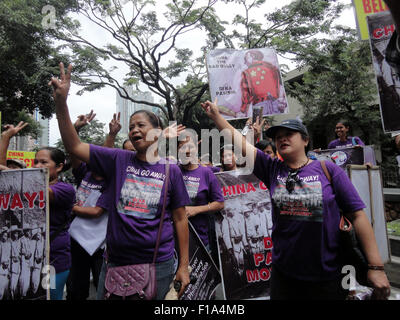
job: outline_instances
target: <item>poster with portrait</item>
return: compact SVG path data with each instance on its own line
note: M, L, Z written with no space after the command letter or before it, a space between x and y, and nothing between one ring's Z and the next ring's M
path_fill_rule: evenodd
M276 53L273 49L263 48L245 50L219 49L211 50L206 56L211 98L213 102L217 97L220 113L227 119L252 117L253 112L260 113L261 109L263 116L286 113L289 112L287 100Z
M48 183L47 170L41 169L26 169L24 170L14 170L0 171L0 273L0 300L38 300L47 298L47 290L43 283L47 283L48 273L44 272L49 264L48 260L47 227L48 223L47 192Z
M385 58L386 48L395 29L394 23L390 12L384 12L368 16L367 17L367 21L369 29L370 39L370 45L372 53L372 60L375 73L380 100L380 110L383 128L385 133L395 132L400 130L400 78L387 62Z
M271 202L269 192L263 182L253 175L243 174L239 171L229 171L216 174L221 186L225 202L225 208L215 217L215 224L218 247L220 267L222 278L224 296L227 300L250 299L269 299L270 291L269 281L271 274L272 245L271 236L272 229Z
M191 281L180 298L180 300L215 300L216 296L216 288L221 282L221 276L218 269L191 223L189 221L189 264L191 268Z

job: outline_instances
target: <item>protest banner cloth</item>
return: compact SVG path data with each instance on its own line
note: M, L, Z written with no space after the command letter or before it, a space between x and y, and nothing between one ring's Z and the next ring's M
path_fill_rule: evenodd
M49 249L47 229L48 221L48 208L47 201L48 179L47 169L25 169L23 170L12 170L0 171L0 289L0 300L33 300L44 299L48 298L48 292L42 285L44 280L48 279L49 274L42 271L49 265L48 256Z
M217 286L221 283L221 276L219 271L213 260L189 220L189 264L191 268L191 283L188 285L179 300L214 300Z
M272 251L272 243L271 239L272 225L270 194L265 184L252 174L244 174L240 170L218 173L216 174L221 186L225 202L225 207L215 218L215 227L218 244L219 262L222 279L224 296L227 300L250 299L269 299Z
M35 156L35 152L22 151L14 150L8 150L7 153L7 159L12 159L21 160L25 162L27 168L32 168L34 163Z
M371 15L367 17L367 21L370 35L370 45L372 53L372 61L376 77L380 100L380 110L383 129L385 133L395 132L400 130L400 79L396 73L386 61L385 56L386 48L395 29L394 22L389 11L377 14Z
M369 40L369 35L366 17L373 14L381 12L388 11L388 8L384 0L353 0L353 6L355 11L357 28L359 33L360 40Z
M368 162L375 166L376 163L375 154L372 146L354 146L350 147L347 147L331 149L327 149L316 152L316 151L309 152L307 156L315 156L319 160L327 160L332 161L344 170L346 170L347 165L351 164L362 165Z
M211 99L218 98L218 105L220 113L227 119L240 118L247 118L252 116L254 110L262 110L262 116L285 113L289 113L288 105L276 53L273 49L261 48L246 50L220 49L211 50L206 56Z

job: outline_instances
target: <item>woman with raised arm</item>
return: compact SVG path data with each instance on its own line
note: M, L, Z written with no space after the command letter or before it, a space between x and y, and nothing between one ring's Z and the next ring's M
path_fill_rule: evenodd
M50 83L53 87L56 106L56 113L63 142L67 151L90 165L91 169L104 177L109 185L107 189L109 208L109 217L106 241L107 247L107 264L103 264L103 268L99 282L98 298L102 299L106 270L110 267L148 263L152 262L161 214L165 188L168 183L165 216L156 263L157 300L163 299L168 290L174 275L174 261L173 257L174 245L173 226L176 230L179 252L179 265L176 274L176 280L181 282L181 295L189 282L188 263L188 226L185 207L190 202L180 170L177 165L170 164L170 172L169 181L165 181L166 171L166 161L158 156L157 147L157 137L161 130L161 122L155 114L144 110L140 110L131 115L129 123L129 137L137 152L117 149L111 149L88 144L81 142L71 122L67 105L67 98L70 86L72 65L69 65L67 74L61 62L60 68L60 79L52 78Z
M226 130L232 135L234 144L246 158L246 163L253 166L253 173L265 183L270 192L273 205L273 226L272 237L273 243L271 283L271 299L310 299L337 300L346 298L347 292L342 286L341 262L339 255L339 233L340 207L352 221L357 235L369 263L368 280L374 288L374 298L385 299L390 295L390 286L385 273L372 228L363 209L365 206L351 182L342 169L330 162L325 163L333 182L330 182L326 176L320 162L309 159L306 154L309 142L309 136L306 128L299 120L285 120L280 125L271 127L265 133L274 140L277 150L284 160L273 159L263 152L248 144L241 134L236 130L220 115L216 104L209 101L201 104L206 113L215 123L219 130Z

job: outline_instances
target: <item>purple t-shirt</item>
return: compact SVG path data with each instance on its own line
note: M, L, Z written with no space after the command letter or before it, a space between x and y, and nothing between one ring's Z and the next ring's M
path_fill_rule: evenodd
M50 237L61 228L65 226L64 230L60 232L50 244L50 263L56 270L56 274L67 270L71 267L70 244L70 237L68 231L69 225L65 225L70 219L72 208L75 202L75 190L72 185L58 181L55 185L49 185L54 195L54 200L50 204Z
M266 184L270 191L273 205L273 230L272 234L273 248L272 261L280 271L292 277L309 281L334 280L340 273L340 265L338 256L340 208L345 212L353 212L366 208L353 185L343 170L332 162L326 161L327 168L332 178L332 185L327 179L319 161L314 161L298 171L298 175L300 179L291 195L286 189L285 184L288 174L288 169L284 162L273 159L258 149L255 163L254 174Z
M354 146L352 145L359 145L363 146L365 145L361 139L359 137L355 136L354 139L355 144L353 144L353 137L347 137L346 141L343 142L338 139L336 139L332 141L328 144L328 149L342 148Z
M158 231L164 194L165 164L163 160L153 164L147 163L136 158L136 153L131 151L117 149L113 149L90 145L90 166L93 171L105 177L108 187L104 192L109 204L109 214L107 234L107 253L110 261L119 265L139 264L152 262ZM172 210L189 204L190 202L179 166L170 163L170 174L163 228L156 262L166 261L173 257L174 247L174 241L172 221Z
M78 186L76 194L76 205L80 206L84 206L85 202L88 198L94 191L98 191L100 194L96 206L100 207L107 210L107 200L105 196L103 196L103 192L106 187L106 183L105 179L101 180L98 180L94 178L86 163L82 162L79 167L72 170L72 172L75 178L76 182Z
M220 184L209 167L200 166L194 170L186 170L181 166L183 177L191 202L191 206L199 206L206 205L211 202L217 201L220 202L224 202L224 198L222 194ZM194 216L189 219L205 246L209 244L209 220L208 213L202 213Z

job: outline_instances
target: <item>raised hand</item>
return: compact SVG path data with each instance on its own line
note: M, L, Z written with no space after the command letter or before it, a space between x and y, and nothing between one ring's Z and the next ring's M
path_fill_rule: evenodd
M2 137L6 137L10 138L16 135L20 131L28 125L29 123L21 121L20 121L17 126L16 126L9 124L8 124L4 126L4 130L1 135Z
M164 138L169 139L176 138L184 131L186 127L185 126L181 124L177 125L177 123L173 123L173 124L163 130L162 134Z
M75 121L74 126L77 131L78 131L83 127L89 123L95 118L96 114L92 112L94 111L92 109L89 114L83 115L79 115L77 120Z
M120 112L117 113L119 114L114 113L113 118L110 122L109 125L109 134L112 135L116 136L121 129L120 118Z
M67 101L68 93L70 88L71 78L72 65L70 63L67 69L67 73L65 73L64 63L63 65L62 61L59 66L60 66L60 78L52 77L49 83L53 88L53 96L56 103L59 102L65 102Z
M214 102L208 101L204 102L206 103L201 103L201 106L206 113L208 117L214 120L217 118L220 113L217 105L217 97Z
M261 135L262 129L264 125L266 122L265 118L264 120L263 118L262 121L258 115L256 118L256 120L253 124L252 127L254 131L254 136L256 139Z

